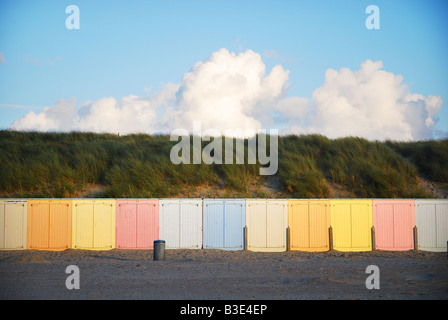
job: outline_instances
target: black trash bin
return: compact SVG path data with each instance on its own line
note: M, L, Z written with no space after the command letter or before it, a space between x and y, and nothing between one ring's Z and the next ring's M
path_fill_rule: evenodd
M163 240L155 240L154 243L154 261L161 261L165 260L165 241Z

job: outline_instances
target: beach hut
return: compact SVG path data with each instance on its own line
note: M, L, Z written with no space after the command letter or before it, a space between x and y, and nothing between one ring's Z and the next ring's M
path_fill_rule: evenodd
M11 199L9 200L0 200L0 249L11 250L27 249L27 200L17 200Z
M244 245L245 210L245 199L203 199L203 249L210 249L237 250L244 250Z
M415 206L415 200L398 200L392 199L390 200L373 200L373 222L375 238L375 249L382 250L401 251L414 249Z
M159 207L158 200L144 199L120 199L116 201L116 248L121 249L153 249L154 241L159 238Z
M282 200L260 199L255 200L251 199L246 199L246 216L247 238L247 249L252 251L275 252L286 251L286 231L288 224L288 200Z
M72 217L73 219L72 240L73 248L77 249L98 250L107 250L115 248L115 238L116 214L115 210L116 200L104 199L78 199L73 201L72 205L73 211Z
M355 252L360 251L368 251L372 250L372 238L371 234L372 228L372 200L330 200L331 210L331 223L333 239L333 249L340 251L351 251Z
M28 200L27 237L27 249L52 250L56 251L71 248L72 224L72 201L68 199L34 199Z
M159 236L160 240L165 240L166 249L202 249L202 199L161 199L159 202Z
M447 251L448 231L448 200L437 200L415 200L415 220L417 229L418 247L419 250L439 252L443 252Z
M289 239L290 250L311 251L328 251L330 248L329 236L330 220L330 200L288 200L288 224L290 231L290 235Z

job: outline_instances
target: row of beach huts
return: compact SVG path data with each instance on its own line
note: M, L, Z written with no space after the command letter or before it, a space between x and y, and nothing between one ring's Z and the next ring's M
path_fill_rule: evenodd
M92 250L127 249L153 249L154 240L165 240L166 249L211 249L277 252L290 250L311 251L353 251L389 250L393 251L418 250L442 252L447 251L448 237L448 200L421 199L318 199L312 200L276 199L4 199L0 200L0 249L7 250L33 249L38 250L64 250L70 248Z

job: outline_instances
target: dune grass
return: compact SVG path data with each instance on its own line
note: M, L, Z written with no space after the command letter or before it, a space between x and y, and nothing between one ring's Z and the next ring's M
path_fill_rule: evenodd
M88 184L98 184L104 186L103 191L95 196L109 198L153 198L174 197L202 186L214 187L223 190L233 197L271 197L261 187L267 178L259 175L260 164L247 164L247 140L244 141L246 159L243 164L184 164L174 165L170 160L170 152L175 143L166 135L150 135L138 134L122 136L110 134L83 133L79 132L62 133L21 132L4 130L0 132L0 196L5 197L44 198L72 198ZM278 169L276 176L281 197L288 198L333 198L331 185L337 185L358 198L421 198L432 197L418 183L419 174L437 182L448 182L448 140L413 142L373 142L353 137L332 140L320 135L279 136ZM255 185L260 188L255 193L250 187ZM203 147L210 142L202 141Z

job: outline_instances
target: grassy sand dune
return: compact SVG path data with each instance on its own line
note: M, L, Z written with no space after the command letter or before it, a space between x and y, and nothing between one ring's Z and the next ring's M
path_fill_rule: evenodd
M246 164L230 165L183 164L175 165L170 161L170 151L177 142L172 142L168 135L150 135L138 134L123 136L117 135L73 132L69 133L52 133L0 131L0 196L29 198L120 197L150 198L177 197L320 198L446 198L448 187L448 140L415 142L371 141L354 137L331 139L319 135L285 136L279 137L278 170L274 176L259 176L260 164L247 164L247 139L245 142ZM202 148L210 142L202 141Z

